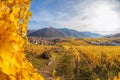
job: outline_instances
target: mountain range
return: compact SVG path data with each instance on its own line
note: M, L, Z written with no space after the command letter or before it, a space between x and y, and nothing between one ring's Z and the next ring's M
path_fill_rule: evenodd
M71 29L65 28L58 29L51 27L47 28L45 28L37 30L28 30L27 34L29 35L27 36L40 37L48 37L52 38L57 37L61 37L66 38L64 37L68 38L72 38L70 37L75 38L79 38L92 37L101 37L101 35L97 33L87 32L82 32Z

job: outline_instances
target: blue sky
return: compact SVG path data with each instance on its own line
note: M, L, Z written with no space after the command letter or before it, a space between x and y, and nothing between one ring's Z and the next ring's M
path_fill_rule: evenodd
M96 32L102 34L106 34L118 32L120 26L119 22L120 16L120 10L119 12L120 4L119 6L120 0L32 0L31 5L30 11L31 10L33 15L29 23L29 25L28 29L40 29L46 27L64 28L64 27L77 30L80 31L87 31ZM109 24L110 23L112 24Z

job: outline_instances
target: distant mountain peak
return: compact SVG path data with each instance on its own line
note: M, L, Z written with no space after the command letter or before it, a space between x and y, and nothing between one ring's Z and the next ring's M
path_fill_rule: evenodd
M62 32L55 28L51 27L47 28L40 29L32 33L28 34L28 36L32 36L41 37L66 37L66 35Z

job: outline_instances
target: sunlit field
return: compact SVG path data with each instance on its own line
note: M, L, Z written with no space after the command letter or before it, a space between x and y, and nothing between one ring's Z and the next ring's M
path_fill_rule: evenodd
M113 40L114 39L109 39L103 38L102 40L98 38L89 38L73 39L69 38L64 42L59 42L55 45L54 46L46 45L34 44L27 46L26 51L26 55L28 59L29 60L34 64L32 65L38 69L38 72L42 73L45 78L47 79L54 78L52 79L57 78L63 80L102 80L119 80L120 64L120 46L104 45L98 45L90 44L87 42L93 40L91 41L104 42L109 42Z

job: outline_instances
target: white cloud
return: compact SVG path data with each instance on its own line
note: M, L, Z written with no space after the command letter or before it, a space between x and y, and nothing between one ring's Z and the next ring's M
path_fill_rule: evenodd
M35 13L32 18L31 21L40 22L44 21L52 24L50 26L60 27L67 27L73 29L75 29L81 31L88 31L97 32L103 34L113 33L118 32L118 27L120 30L119 18L120 20L120 12L118 12L120 5L116 0L76 0L76 2L73 0L68 1L64 0L61 1L67 1L63 3L60 5L59 3L58 7L56 6L57 11L50 9L53 11L46 10L48 9L38 11L38 13ZM44 3L46 3L46 5L51 3L55 0L47 0L49 1ZM105 30L104 29L104 28L109 28ZM47 25L49 26L49 24Z
M62 22L62 21L58 24L61 24L67 26L70 28L75 29L81 31L89 31L96 32L102 34L118 33L118 29L120 28L120 17L118 12L113 9L117 7L115 3L114 1L114 3L109 0L103 1L98 0L100 1L88 4L88 2L86 3L87 2L83 2L83 3L79 5L75 5L74 9L77 11L78 15L75 16L70 18L71 19L65 22Z

